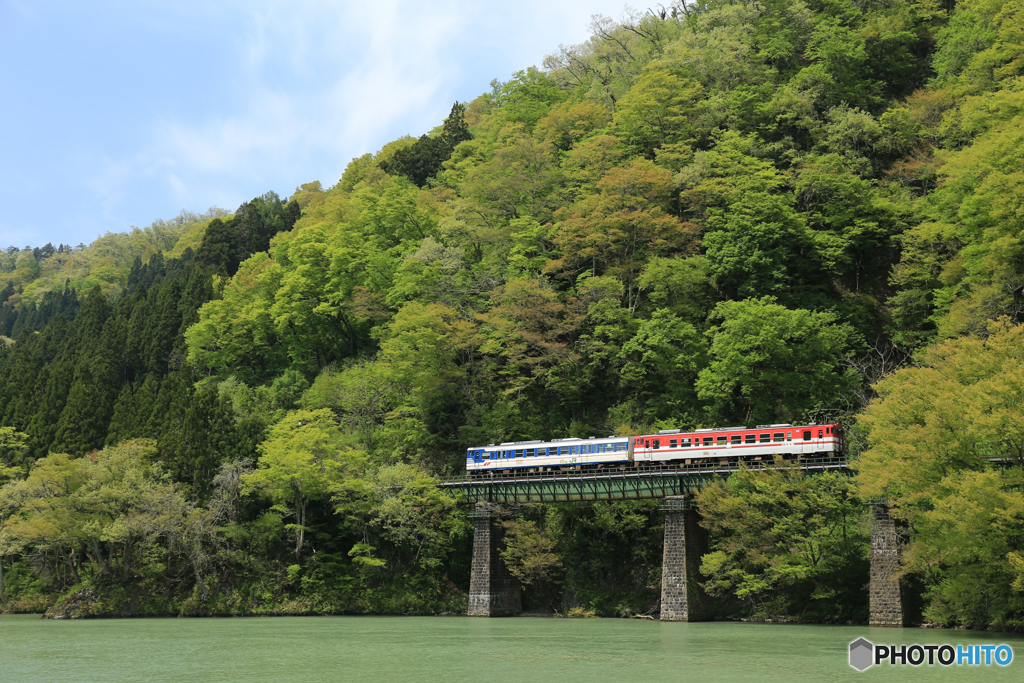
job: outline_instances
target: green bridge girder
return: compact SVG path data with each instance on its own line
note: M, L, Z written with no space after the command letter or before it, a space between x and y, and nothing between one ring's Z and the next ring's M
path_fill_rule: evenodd
M743 467L753 470L776 469L816 472L833 471L849 472L845 456L804 456L797 460L733 463L728 465L697 463L649 468L636 467L613 470L581 470L546 472L531 472L485 478L465 477L440 483L439 487L458 496L466 503L542 503L659 498L682 495L696 491L715 480L724 478Z

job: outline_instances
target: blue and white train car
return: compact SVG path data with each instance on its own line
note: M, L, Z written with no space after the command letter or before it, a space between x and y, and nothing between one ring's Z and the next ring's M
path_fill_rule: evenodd
M611 436L606 438L591 438L584 439L570 438L502 443L467 449L467 473L478 473L530 468L588 466L629 462L632 458L631 441L628 437Z

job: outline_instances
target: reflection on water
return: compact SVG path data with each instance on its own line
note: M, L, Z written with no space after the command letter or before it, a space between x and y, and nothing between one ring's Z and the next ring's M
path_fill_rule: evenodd
M495 619L452 617L328 617L47 621L31 616L0 616L0 678L4 681L35 680L302 680L389 681L393 680L512 681L676 680L693 677L700 681L758 680L762 681L895 680L1021 680L1024 669L1024 638L997 634L934 630L729 623L669 624L648 621L603 619L578 620L537 618ZM874 667L861 674L847 666L847 643L862 636L879 643L1008 643L1015 649L1015 662L1008 667Z

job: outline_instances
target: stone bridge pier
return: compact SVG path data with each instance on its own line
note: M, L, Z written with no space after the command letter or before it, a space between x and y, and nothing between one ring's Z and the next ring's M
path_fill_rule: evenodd
M908 601L909 593L900 574L900 568L903 549L907 541L906 531L892 518L887 501L874 501L872 505L872 521L869 594L869 625L901 627L908 625L909 608Z
M468 609L467 615L488 617L513 616L521 611L520 583L511 575L500 556L503 543L504 532L498 511L488 503L477 503L473 511L474 534Z
M660 617L661 621L705 621L713 618L710 600L698 583L703 579L699 573L701 557L708 552L708 539L706 530L699 524L700 518L692 497L688 495L665 497L663 505L665 514L664 545L662 576L661 611Z

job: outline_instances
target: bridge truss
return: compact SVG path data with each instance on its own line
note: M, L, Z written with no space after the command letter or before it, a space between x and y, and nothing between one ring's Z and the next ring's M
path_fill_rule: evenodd
M684 495L695 491L742 468L753 470L782 470L812 472L836 471L849 472L846 455L822 454L801 456L797 458L738 462L729 461L673 463L652 467L635 467L608 469L579 469L539 472L525 472L502 476L487 473L483 476L465 477L442 482L438 486L459 496L466 503L539 503L656 498Z

